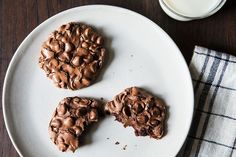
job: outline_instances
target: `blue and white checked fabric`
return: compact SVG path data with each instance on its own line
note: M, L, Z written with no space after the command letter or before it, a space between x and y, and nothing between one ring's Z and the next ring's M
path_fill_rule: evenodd
M194 52L189 68L190 70L193 82L195 97L195 112L193 118L192 125L185 143L178 155L178 157L236 157L236 57L226 54L207 49L202 47L196 46Z

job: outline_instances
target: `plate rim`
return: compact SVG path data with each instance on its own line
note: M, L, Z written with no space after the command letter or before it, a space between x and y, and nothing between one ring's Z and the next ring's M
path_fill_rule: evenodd
M148 22L162 33L165 37L169 39L169 40L178 52L176 54L177 56L178 54L184 64L184 71L188 73L187 74L186 78L189 85L191 91L190 96L192 108L191 112L191 116L188 122L188 128L185 133L185 137L182 142L181 146L175 154L175 156L177 155L184 143L187 137L187 135L190 129L193 117L194 105L194 97L193 86L191 77L186 60L185 60L183 55L178 47L171 37L157 24L148 18L141 14L132 10L125 8L117 6L100 4L94 4L90 5L86 5L75 7L70 8L57 13L49 18L45 20L33 29L24 39L20 44L13 55L10 61L5 74L2 93L2 108L4 123L9 137L12 143L18 154L22 157L23 157L22 153L15 141L15 140L12 135L13 134L14 134L10 128L9 123L9 119L7 118L6 109L6 100L7 96L6 95L7 89L10 85L9 84L10 78L9 78L12 73L12 70L14 70L14 63L24 52L25 51L20 51L25 44L28 39L29 38L39 29L44 25L53 19L66 13L72 11L79 9L99 8L107 8L115 10L120 10L136 16L139 17Z

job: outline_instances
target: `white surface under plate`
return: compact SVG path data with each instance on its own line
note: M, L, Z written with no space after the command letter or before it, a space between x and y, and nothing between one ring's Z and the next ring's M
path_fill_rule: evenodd
M3 94L3 109L6 126L10 137L19 154L25 157L94 157L128 157L132 156L139 157L171 157L175 156L181 147L187 135L191 122L193 110L193 94L192 85L189 72L183 57L175 44L165 32L154 23L141 15L128 10L116 7L99 5L74 8L60 13L45 21L34 30L28 36L22 43L17 50L9 66L5 80ZM79 148L75 153L69 152L63 153L59 151L49 138L48 131L48 124L53 112L59 101L65 97L78 95L83 96L99 98L103 97L106 100L111 100L113 96L130 86L137 86L142 87L163 98L168 106L169 116L167 123L168 129L167 135L160 140L151 139L148 137L136 137L132 128L125 128L111 117L107 117L94 127L86 137L86 144ZM81 21L96 27L106 36L109 55L107 64L96 83L89 87L79 90L73 91L56 88L52 82L38 66L38 61L40 46L50 33L61 25L73 21ZM127 144L126 150L121 149ZM115 145L116 140L121 144Z

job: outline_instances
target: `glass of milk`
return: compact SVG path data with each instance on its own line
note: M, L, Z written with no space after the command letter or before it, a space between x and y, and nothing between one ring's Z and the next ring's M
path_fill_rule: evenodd
M209 16L215 13L225 4L226 0L159 0L159 2L163 10L171 17L177 20L183 21L187 21L192 20L204 18Z

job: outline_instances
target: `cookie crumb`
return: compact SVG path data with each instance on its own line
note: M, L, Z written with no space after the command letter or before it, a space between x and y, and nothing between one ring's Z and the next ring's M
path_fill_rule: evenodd
M115 142L115 145L119 145L120 144L117 140L117 142Z
M127 146L126 144L125 146L121 149L126 150Z

